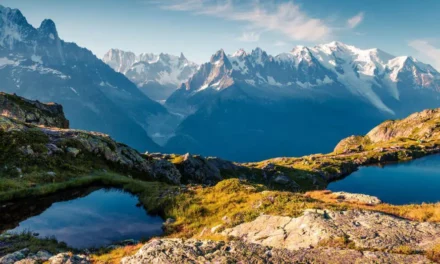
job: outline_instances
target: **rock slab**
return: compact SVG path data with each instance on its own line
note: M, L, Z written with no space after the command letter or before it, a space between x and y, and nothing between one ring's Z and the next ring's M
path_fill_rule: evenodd
M294 251L283 249L278 249L255 244L250 244L237 241L228 242L172 239L158 239L153 240L146 244L133 256L122 259L121 264L134 264L149 263L153 264L178 263L252 263L331 263L339 264L364 263L433 263L421 255L404 255L379 252L375 252L338 249L305 249Z
M306 210L302 216L296 218L281 216L262 215L253 221L222 231L223 235L239 238L244 241L273 247L295 250L319 246L322 241L344 238L353 243L358 249L373 249L385 251L397 249L401 246L409 246L415 250L423 250L428 249L440 243L440 225L432 223L422 223L403 219L377 212L359 210L337 211Z

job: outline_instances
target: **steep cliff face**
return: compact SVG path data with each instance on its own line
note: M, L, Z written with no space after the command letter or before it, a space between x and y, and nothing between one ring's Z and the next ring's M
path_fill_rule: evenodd
M29 100L19 96L0 92L0 103L1 115L15 119L24 122L36 125L40 125L48 127L69 128L69 123L64 114L63 108L61 105L54 103L43 103L36 101Z

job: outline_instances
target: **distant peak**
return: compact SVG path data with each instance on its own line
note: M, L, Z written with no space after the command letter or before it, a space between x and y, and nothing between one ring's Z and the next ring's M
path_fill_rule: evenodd
M108 53L125 53L125 51L115 48L113 48L109 50Z
M0 14L3 14L4 19L9 20L9 23L10 22L19 26L23 26L27 27L27 26L31 27L24 16L23 15L20 10L16 9L13 9L0 5ZM8 23L8 21L3 21L7 23Z
M226 57L226 55L223 49L221 49L215 53L211 58L211 63L218 62L216 61L224 60Z
M347 46L346 44L339 41L333 41L327 44L324 45L331 46Z
M179 60L187 60L183 53L184 52L181 52L179 58Z
M57 31L56 26L53 20L49 19L44 19L46 20L43 20L39 28L38 29L39 32L46 36L51 38L56 39L58 38L58 34Z
M22 13L17 9L11 9L11 8L0 5L0 12L3 13L11 13L15 15L23 17Z
M264 53L264 52L260 47L256 47L253 51L252 49L252 54L256 54L259 55Z
M242 48L238 50L231 56L235 57L239 57L246 56L247 54L244 49L243 50Z
M301 45L297 45L299 46L294 47L290 53L295 56L300 56L311 55L310 49L307 47Z

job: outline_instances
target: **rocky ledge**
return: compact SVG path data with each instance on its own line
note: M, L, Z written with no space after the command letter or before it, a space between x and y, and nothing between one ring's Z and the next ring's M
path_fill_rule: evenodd
M339 201L344 202L354 203L358 204L375 205L381 204L382 202L379 198L374 196L362 194L343 192L333 192L335 193L331 193L334 198Z
M427 250L440 243L440 224L410 221L382 213L362 210L333 211L327 210L306 210L302 216L296 218L280 216L263 215L254 220L223 231L222 235L235 237L247 242L268 246L293 250L323 246L327 244L341 243L345 246L354 247L358 249L370 249L385 251L397 250L403 246L407 246L416 251Z
M323 248L294 250L280 249L254 244L244 243L239 241L225 242L193 240L169 239L155 239L146 244L133 256L124 258L120 263L125 264L154 263L219 263L345 263L343 264L355 263L433 263L425 257L420 255L406 255L389 253L374 251L360 251L348 249L333 249Z
M49 127L69 128L69 121L65 117L62 105L54 103L43 103L26 99L18 96L0 92L0 105L1 115L19 120L27 123Z

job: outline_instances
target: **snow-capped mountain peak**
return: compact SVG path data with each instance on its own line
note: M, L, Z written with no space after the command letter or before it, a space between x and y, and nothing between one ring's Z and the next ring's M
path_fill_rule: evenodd
M225 59L227 60L227 56L224 50L222 49L221 49L218 51L211 57L210 62L213 64L217 64L224 63Z
M13 50L15 43L28 39L35 35L35 29L28 23L26 19L21 12L17 9L13 9L4 7L0 5L0 46L6 47Z
M313 47L297 46L287 53L283 53L273 57L258 47L247 54L242 48L231 55L227 56L223 49L215 53L208 64L202 66L193 81L190 79L184 88L189 91L199 91L211 88L218 91L225 89L238 82L248 85L255 88L256 93L261 93L261 87L267 87L267 91L273 91L272 87L277 87L277 91L298 94L294 92L302 89L313 89L330 91L326 87L335 85L345 87L347 93L360 97L369 102L379 109L390 114L394 114L394 110L390 107L384 98L388 96L400 101L403 84L412 89L425 89L440 92L440 74L431 66L420 62L411 57L396 57L379 49L362 49L335 41Z
M133 82L147 95L157 100L163 100L176 89L182 83L188 80L198 69L198 65L188 60L182 53L178 56L162 53L158 54L148 53L142 53L137 55L132 52L127 52L116 49L111 49L103 56L103 61L115 70L125 75Z
M244 49L240 49L236 51L232 56L233 57L245 57L247 54L245 50Z

